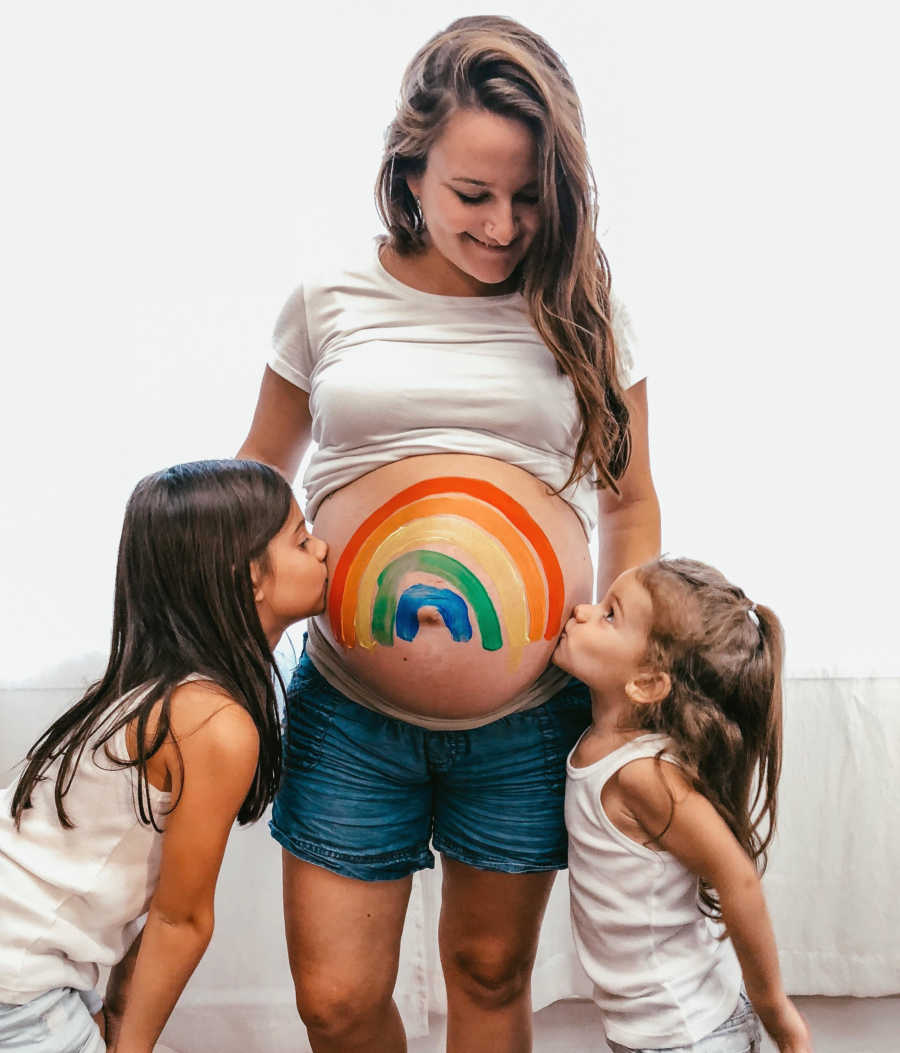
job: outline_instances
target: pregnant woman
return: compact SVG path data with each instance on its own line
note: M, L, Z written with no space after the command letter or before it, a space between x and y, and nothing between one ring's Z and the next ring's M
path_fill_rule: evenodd
M283 850L287 938L298 1007L316 1053L407 1049L393 993L412 872L434 865L430 845L443 854L443 892L439 939L448 999L448 1050L463 1053L530 1050L530 978L540 924L555 872L567 864L563 804L566 754L591 719L587 689L548 662L573 605L590 601L594 584L588 539L599 517L601 594L620 571L654 557L659 547L659 513L649 468L645 381L634 360L623 311L610 297L608 268L596 240L593 189L578 98L563 64L542 38L507 18L475 17L457 20L416 54L404 77L377 182L377 201L389 234L360 261L308 279L291 297L280 316L252 427L239 455L267 461L292 479L311 437L317 445L303 480L316 533L329 545L327 610L309 623L309 640L289 690L286 765L271 827Z

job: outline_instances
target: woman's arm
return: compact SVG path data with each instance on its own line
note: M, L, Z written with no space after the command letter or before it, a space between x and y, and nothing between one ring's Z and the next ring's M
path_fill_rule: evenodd
M172 698L171 727L180 749L184 771L179 800L180 770L172 743L166 744L166 763L173 781L174 811L168 816L163 837L160 876L141 939L118 1039L112 1049L119 1053L150 1053L186 983L204 953L213 932L214 891L227 839L256 771L259 744L258 733L248 712L205 683L190 683L178 688Z
M293 480L310 439L311 423L308 392L282 378L266 365L254 415L249 433L237 454L237 458L257 460L275 467L289 482Z
M812 1047L805 1022L784 992L773 931L756 869L720 815L707 799L693 789L674 765L663 763L661 772L654 758L646 758L628 764L616 774L623 802L650 839L675 856L689 870L709 883L718 893L724 923L740 963L748 995L762 1022L782 1053L809 1053Z
M623 571L653 559L660 552L660 512L650 468L646 380L641 380L625 392L630 415L631 457L625 473L619 482L620 497L608 490L598 491L598 512L599 551L597 584L599 597L603 596L612 582Z

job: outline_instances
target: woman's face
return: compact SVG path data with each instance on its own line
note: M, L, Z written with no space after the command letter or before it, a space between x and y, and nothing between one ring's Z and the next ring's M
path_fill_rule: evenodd
M409 187L420 202L431 250L435 250L453 267L474 281L473 292L483 292L482 286L495 286L506 281L526 254L540 225L538 194L538 151L534 136L523 122L484 111L467 109L455 112L428 153L426 169L421 175L407 178Z

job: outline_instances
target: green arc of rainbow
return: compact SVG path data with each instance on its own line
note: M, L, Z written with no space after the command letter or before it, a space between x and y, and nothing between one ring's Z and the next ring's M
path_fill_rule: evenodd
M437 575L455 587L471 606L474 611L484 649L497 652L503 645L502 632L493 604L483 585L473 573L459 561L443 553L417 549L396 558L380 573L372 617L373 634L378 643L388 646L392 646L397 605L397 591L402 575L412 571L420 571Z

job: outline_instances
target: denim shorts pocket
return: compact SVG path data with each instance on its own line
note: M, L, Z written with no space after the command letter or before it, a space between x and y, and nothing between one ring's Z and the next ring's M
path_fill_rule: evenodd
M322 758L327 735L333 723L337 701L311 683L301 666L296 671L290 685L287 703L287 732L284 740L285 758L285 770L310 771Z
M546 704L537 709L536 713L541 735L544 757L544 781L551 793L557 794L564 793L565 785L565 773L564 756L562 752L559 725Z
M546 784L552 793L562 796L565 790L565 765L567 756L591 720L590 698L585 687L579 683L574 683L535 710L540 727L544 750Z

